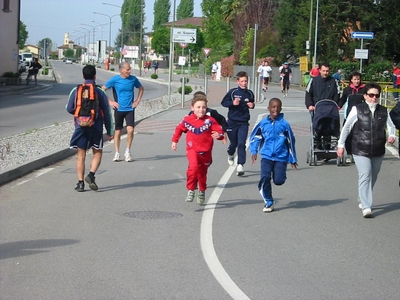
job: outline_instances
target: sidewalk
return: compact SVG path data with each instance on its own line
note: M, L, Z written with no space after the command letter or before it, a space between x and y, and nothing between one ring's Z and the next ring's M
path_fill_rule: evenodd
M66 148L62 150L44 154L20 165L16 165L0 171L0 185L4 184L26 175L34 171L67 158L76 153L66 146ZM50 85L55 83L53 76L38 76L38 85L36 86L32 83L29 85L23 84L11 86L0 85L0 97L4 95L17 94L24 93L28 91L37 91L46 88ZM219 107L221 99L222 99L226 92L226 83L222 82L209 82L208 86L209 106L214 107ZM149 72L146 74L142 73L142 76L139 76L139 70L133 70L132 74L136 76L141 80L150 81L156 81L161 84L168 85L168 75L161 69L159 73L159 78L155 80L150 78L151 73ZM194 78L190 78L189 84L193 85L193 90L204 90L204 79ZM150 114L143 118L148 118L165 110L166 106L159 103L158 99L156 105L150 105L153 109ZM180 76L174 75L172 85L173 96L176 97L176 88L180 81ZM190 101L185 100L184 106L188 108L190 107ZM182 106L180 100L174 107L179 108ZM141 122L140 118L138 118L138 122ZM189 99L190 97L185 98Z
M17 85L9 85L1 84L0 87L0 96L24 93L28 91L38 91L43 89L47 87L51 84L57 83L53 75L52 70L53 69L49 69L49 74L47 75L41 75L39 70L39 74L37 76L37 81L38 83L36 87L34 81L31 81L28 86L25 81L27 74L26 72L21 74L22 81L21 84Z

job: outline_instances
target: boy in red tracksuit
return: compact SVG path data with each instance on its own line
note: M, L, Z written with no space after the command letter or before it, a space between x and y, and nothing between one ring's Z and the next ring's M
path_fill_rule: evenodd
M213 137L221 141L224 137L224 133L222 128L213 117L206 115L207 105L207 99L203 96L197 96L192 100L191 107L193 114L184 117L176 128L172 138L172 150L176 151L178 142L183 132L186 133L186 153L189 163L187 171L187 179L186 186L188 190L186 201L192 202L195 194L194 192L198 183L199 190L197 200L197 204L202 205L205 201L205 194L208 168L212 162L212 157Z

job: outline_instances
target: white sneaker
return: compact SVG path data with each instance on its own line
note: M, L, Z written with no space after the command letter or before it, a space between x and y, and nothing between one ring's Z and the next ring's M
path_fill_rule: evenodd
M127 162L131 162L132 160L131 156L129 152L126 152L124 155L126 163Z
M362 204L360 202L358 205L358 208L362 210Z
M237 173L237 176L243 176L245 172L244 173L244 169L243 165L239 164L237 166L237 171L236 169Z
M195 194L193 190L189 190L187 194L187 196L185 200L187 202L192 202L194 199Z
M268 213L268 212L272 212L274 209L274 204L270 205L272 206L266 207L263 208L263 212Z
M205 201L205 192L199 191L198 194L197 198L197 202L199 205L203 205Z
M366 208L362 210L363 216L365 218L371 218L372 216L372 212L370 208Z
M117 152L116 152L114 157L113 160L115 162L121 161L120 160L120 154Z
M232 155L228 155L228 163L231 167L234 163L234 156Z

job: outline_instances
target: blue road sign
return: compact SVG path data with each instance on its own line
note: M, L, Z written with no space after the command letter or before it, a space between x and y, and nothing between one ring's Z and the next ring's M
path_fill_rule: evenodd
M351 38L369 39L373 39L374 37L374 33L372 32L352 32L351 34Z

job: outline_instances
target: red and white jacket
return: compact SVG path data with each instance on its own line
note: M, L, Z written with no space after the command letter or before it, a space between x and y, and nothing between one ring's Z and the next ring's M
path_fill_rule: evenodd
M172 142L178 142L182 134L182 133L186 133L186 150L194 149L197 152L204 152L211 151L213 146L213 138L211 135L213 131L219 132L219 136L218 140L222 140L224 138L224 134L222 128L214 118L206 115L202 118L198 118L195 114L190 114L192 115L185 116L177 126L174 133L172 138Z

